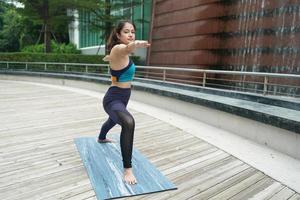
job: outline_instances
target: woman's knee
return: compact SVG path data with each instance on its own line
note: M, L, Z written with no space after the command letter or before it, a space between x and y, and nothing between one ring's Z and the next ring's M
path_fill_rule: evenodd
M135 122L134 118L130 115L126 118L126 123L128 127L134 128L135 126Z
M129 113L118 111L117 113L120 119L122 127L125 127L129 129L134 129L135 125L135 121L133 117Z

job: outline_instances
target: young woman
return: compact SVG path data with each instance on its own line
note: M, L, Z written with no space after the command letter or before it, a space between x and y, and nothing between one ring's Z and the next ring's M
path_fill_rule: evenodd
M121 125L122 129L120 139L121 153L122 153L124 172L124 179L127 184L136 184L137 181L133 173L131 164L135 123L133 116L128 111L126 108L131 94L131 82L133 79L135 71L135 64L130 60L129 55L137 48L146 48L151 45L146 41L139 41L135 40L135 25L129 21L120 21L111 34L108 43L109 55L104 57L104 61L109 61L110 65L111 79L112 83L105 95L103 101L103 105L104 109L109 116L108 120L103 124L98 139L98 143L112 142L112 140L106 138L108 131L117 124Z

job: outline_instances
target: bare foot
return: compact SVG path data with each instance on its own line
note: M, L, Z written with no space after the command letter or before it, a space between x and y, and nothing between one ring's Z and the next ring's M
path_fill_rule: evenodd
M115 141L107 138L105 139L101 140L103 139L98 139L98 141L97 139L98 143L112 143Z
M137 181L132 171L132 168L125 168L124 171L124 178L125 182L131 185L136 184L137 182Z

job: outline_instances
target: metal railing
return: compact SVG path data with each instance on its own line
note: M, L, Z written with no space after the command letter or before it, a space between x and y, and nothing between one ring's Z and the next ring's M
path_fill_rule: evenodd
M269 94L274 95L282 95L287 96L300 97L300 75L296 74L265 73L257 72L247 72L233 71L217 70L195 69L167 67L146 66L136 66L136 79L143 80L150 80L158 82L189 85L192 85L196 87L207 87L227 89L231 90L258 93L265 95ZM38 71L73 73L81 73L95 75L100 75L109 76L109 68L108 64L69 63L39 62L22 62L0 61L0 70L15 70Z

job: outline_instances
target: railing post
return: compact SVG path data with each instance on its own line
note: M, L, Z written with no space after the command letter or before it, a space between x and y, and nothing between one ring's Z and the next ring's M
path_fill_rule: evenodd
M44 67L44 71L48 70L47 69L47 64L45 62Z
M244 74L242 77L242 89L245 90L245 84L246 76Z
M163 73L163 82L167 81L166 80L166 70L164 68Z
M85 68L85 72L88 73L88 66L86 64Z
M64 65L64 72L68 71L67 70L67 67L65 63Z
M7 69L9 69L9 63L7 61Z
M206 72L204 72L203 75L203 81L202 86L205 87L206 83Z
M264 84L263 95L266 95L267 93L267 88L268 90L267 86L268 82L268 78L266 75L264 78Z
M25 69L27 72L28 68L28 63L26 63L25 67L26 65Z

